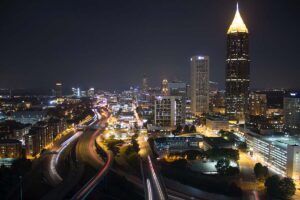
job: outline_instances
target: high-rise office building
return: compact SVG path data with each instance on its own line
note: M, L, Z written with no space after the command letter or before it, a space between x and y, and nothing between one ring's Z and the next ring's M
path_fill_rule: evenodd
M95 89L93 88L89 88L89 90L87 92L87 96L90 97L94 97L95 93Z
M80 88L72 88L72 90L73 96L78 98L81 97L81 92Z
M266 116L267 106L267 95L263 93L251 92L249 96L249 114L253 116Z
M168 80L166 79L165 78L162 82L161 91L162 95L167 96L169 95Z
M184 123L185 109L184 109L182 96L157 96L155 99L154 107L155 106L154 112L155 120L155 125L158 126L169 129L170 128L171 129L175 127L180 124Z
M284 112L284 120L285 128L289 131L293 133L297 133L300 134L300 93L293 92L286 95L284 98L283 108Z
M248 38L249 36L247 27L244 23L239 11L238 4L235 15L232 23L229 28L227 34L227 61L225 82L226 92L226 114L231 117L236 119L240 122L243 122L245 119L247 108L249 91L250 79L250 72L249 68L250 64L249 53L249 42Z
M185 82L179 81L172 81L168 83L168 87L169 93L171 96L182 96L186 97L187 95L186 87L187 87Z
M147 75L144 75L142 81L142 89L144 92L148 91L148 80L146 76Z
M62 97L62 83L58 82L57 82L55 86L54 95L54 96L58 98Z
M191 59L191 109L194 114L199 115L200 115L209 111L209 57L207 56L193 56Z

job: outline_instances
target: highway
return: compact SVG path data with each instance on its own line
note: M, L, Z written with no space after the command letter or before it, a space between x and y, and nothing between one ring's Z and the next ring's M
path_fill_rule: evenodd
M62 154L67 147L74 142L81 136L83 132L81 131L79 131L77 132L65 141L59 146L57 150L53 150L57 153L52 154L50 157L49 165L49 169L47 170L49 174L48 179L49 183L53 186L57 185L58 184L63 181L62 177L60 175L57 171L57 167Z
M43 172L46 179L49 184L54 187L56 186L64 180L58 172L58 167L60 160L64 160L66 159L61 157L66 148L70 145L77 141L80 136L83 135L83 131L77 131L77 132L69 137L65 137L54 143L53 147L51 149L51 153L48 155L46 155L45 163L44 164L45 168ZM99 118L100 117L98 112L94 109L94 114L93 118L88 122L84 124L88 126L88 127L91 126L97 122Z
M113 153L110 151L108 151L107 154L107 160L103 168L102 167L94 177L90 179L90 181L85 184L72 198L72 200L74 200L85 199L94 189L101 181L107 173L112 165L113 161Z
M88 196L101 181L105 176L110 169L112 165L114 158L113 154L110 150L105 150L106 156L107 154L106 162L99 156L96 150L96 144L95 146L96 139L103 130L104 129L99 129L95 131L94 132L89 130L81 137L77 144L76 153L78 161L81 162L85 163L91 166L95 169L99 170L96 175L91 178L72 198L73 200L84 199ZM106 117L102 117L101 122L103 124L105 124L107 119Z
M165 200L168 199L166 191L163 184L162 183L161 179L158 176L154 165L153 165L151 157L148 154L147 161L148 167L150 171L151 176L150 181L152 184L152 188L154 188L155 193L157 197L155 199Z

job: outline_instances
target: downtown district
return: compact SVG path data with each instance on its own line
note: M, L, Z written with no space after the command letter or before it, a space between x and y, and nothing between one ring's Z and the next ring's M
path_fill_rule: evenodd
M225 91L219 90L218 84L209 80L209 56L203 55L192 56L190 60L190 84L178 80L170 81L164 79L159 87L149 87L147 75L141 76L141 85L122 92L111 92L94 89L82 90L78 88L72 88L72 94L64 94L63 83L56 83L52 95L38 95L20 94L12 90L1 90L0 112L0 195L6 199L189 199L234 199L299 198L298 189L300 181L300 92L285 90L269 90L253 91L249 89L250 81L249 33L237 8L234 19L227 32L227 53L225 79Z

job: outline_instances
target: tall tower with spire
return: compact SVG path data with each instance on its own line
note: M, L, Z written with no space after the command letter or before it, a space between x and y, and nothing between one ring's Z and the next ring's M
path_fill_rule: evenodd
M247 110L250 80L250 70L249 47L249 33L247 28L240 14L238 4L237 5L235 16L227 32L227 53L225 82L226 92L225 106L227 115L241 122L245 121L245 115Z

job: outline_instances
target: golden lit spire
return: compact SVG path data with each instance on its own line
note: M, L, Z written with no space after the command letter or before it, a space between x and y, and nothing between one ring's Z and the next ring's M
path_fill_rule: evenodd
M239 9L238 4L237 2L237 7L236 11L235 16L232 23L229 28L227 34L238 32L243 32L248 33L248 30L245 24L244 23L242 18L239 12Z

